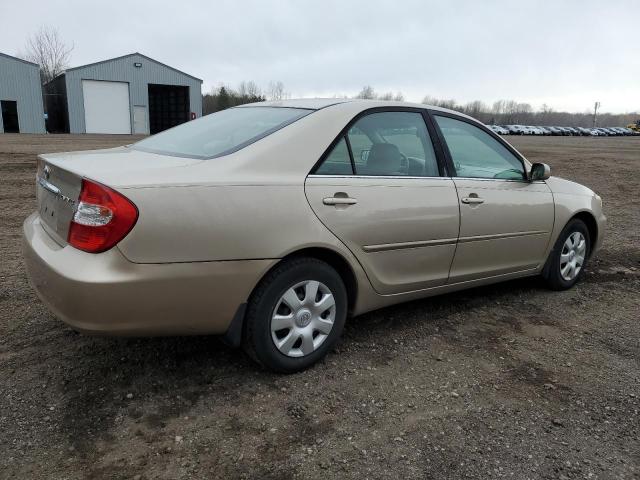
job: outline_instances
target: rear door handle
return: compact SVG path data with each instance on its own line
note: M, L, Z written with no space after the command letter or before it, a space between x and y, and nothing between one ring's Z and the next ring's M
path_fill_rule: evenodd
M484 203L484 199L477 197L465 197L461 199L461 202L467 204L480 204Z
M347 197L327 197L323 199L323 204L326 205L352 205L357 204L357 200L355 198Z

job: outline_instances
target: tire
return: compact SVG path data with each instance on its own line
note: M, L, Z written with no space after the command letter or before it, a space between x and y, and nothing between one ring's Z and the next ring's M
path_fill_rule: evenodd
M583 221L578 219L571 219L561 232L548 258L542 273L542 275L548 287L554 290L565 290L574 286L582 276L590 254L591 248L589 233L588 229ZM580 239L584 240L584 244L583 248L580 247ZM572 271L571 265L572 261L574 266ZM575 248L570 248L573 243Z
M348 299L345 285L339 274L328 264L315 258L303 257L284 261L266 275L254 291L248 303L244 325L243 348L250 357L266 368L279 373L292 373L306 369L320 360L334 347L342 332L347 315ZM272 327L272 323L277 315L279 324ZM282 344L280 348L276 345L276 341ZM310 298L315 290L315 298ZM274 330L282 324L282 329ZM329 296L333 298L333 307Z

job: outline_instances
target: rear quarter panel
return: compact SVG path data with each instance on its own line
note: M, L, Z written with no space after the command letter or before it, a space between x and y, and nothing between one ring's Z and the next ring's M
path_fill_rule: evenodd
M202 186L167 188L147 188L127 190L127 196L141 207L138 223L127 237L117 247L129 261L136 263L208 262L217 261L279 259L306 248L324 248L339 254L349 263L356 279L358 292L353 310L355 315L373 307L377 298L369 280L357 259L316 217L306 199L302 185L236 186Z
M151 188L127 190L126 194L140 209L139 219L134 229L119 245L120 250L131 261L138 263L155 263L188 262L266 258L280 258L294 249L328 244L341 249L342 244L323 226L312 212L304 194L303 186L284 185L254 186L200 186L169 188Z

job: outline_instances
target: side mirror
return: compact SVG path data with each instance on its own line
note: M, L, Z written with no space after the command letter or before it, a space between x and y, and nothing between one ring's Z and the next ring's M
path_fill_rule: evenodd
M531 168L530 177L530 181L537 181L544 180L548 179L551 175L551 171L549 165L542 163L534 163Z

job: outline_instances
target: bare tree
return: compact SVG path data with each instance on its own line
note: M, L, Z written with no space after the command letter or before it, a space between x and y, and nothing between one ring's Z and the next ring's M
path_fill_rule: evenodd
M531 104L514 100L502 99L495 101L491 107L480 101L470 102L462 106L458 104L453 100L440 99L427 95L421 103L457 110L470 115L485 123L498 124L502 125L507 124L542 125L560 126L587 127L592 126L593 110L586 110L581 113L562 112L556 111L549 105L544 104L536 111ZM607 113L599 114L599 123L610 126L625 126L640 115L640 112L630 112L623 114L615 114Z
M376 99L378 96L371 85L367 85L362 88L362 89L356 96L355 98L362 99Z
M257 84L253 81L242 81L238 88L238 94L243 97L260 97L262 93L260 89Z
M397 92L395 95L392 91L379 95L377 98L380 100L384 100L389 101L393 100L398 101L402 101L404 100L404 96L401 92Z
M284 90L284 84L280 81L275 82L271 81L268 86L268 95L267 95L270 100L280 100L288 98L289 94Z
M438 101L435 97L428 95L427 95L423 98L422 102L423 104L435 106Z
M488 108L482 101L476 100L466 104L464 107L464 113L476 117L480 115L478 114L484 113L488 111Z
M26 60L36 63L40 66L41 81L43 84L48 82L64 71L68 66L71 53L74 47L73 45L69 46L63 41L58 31L55 27L47 26L43 26L27 40L26 49L26 53L20 56Z

